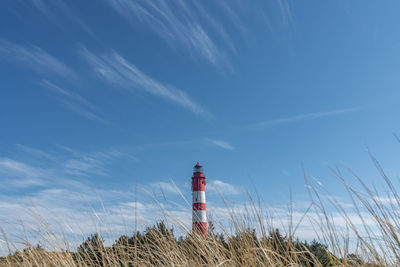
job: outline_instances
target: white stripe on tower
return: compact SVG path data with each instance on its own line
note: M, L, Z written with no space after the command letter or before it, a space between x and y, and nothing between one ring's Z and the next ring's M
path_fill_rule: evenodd
M193 203L206 203L205 195L205 191L193 191L192 195L193 197Z
M193 210L193 219L192 217L193 222L202 222L206 223L207 222L206 219L206 210Z
M206 206L205 187L206 183L205 178L202 167L198 162L194 167L192 179L192 200L193 204L192 209L192 228L193 232L197 231L205 236L207 235L207 229Z

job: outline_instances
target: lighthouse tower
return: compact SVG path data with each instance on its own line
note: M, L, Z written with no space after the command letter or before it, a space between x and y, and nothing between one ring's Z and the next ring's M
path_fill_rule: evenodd
M207 235L207 229L206 208L205 187L206 183L204 174L203 173L203 168L198 161L194 167L192 179L192 197L193 201L192 212L192 230L193 232L197 231L205 236Z

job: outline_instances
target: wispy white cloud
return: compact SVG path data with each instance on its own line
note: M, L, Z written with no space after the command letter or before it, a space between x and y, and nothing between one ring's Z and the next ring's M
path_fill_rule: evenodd
M209 189L213 192L218 192L224 195L236 195L240 193L240 191L238 187L232 184L226 183L220 180L212 180L208 182L210 186Z
M180 194L180 189L175 185L171 183L160 181L162 182L151 183L151 187L156 190L161 190L163 194L164 193Z
M95 109L95 106L91 103L78 94L63 88L62 88L47 80L43 80L41 84L46 87L52 91L70 99L83 105L88 108L93 109Z
M293 26L291 25L295 24L293 22L293 16L291 8L289 2L286 0L277 0L278 5L281 12L281 16L284 24Z
M47 77L51 74L56 75L64 79L64 81L77 81L77 74L65 64L37 46L24 46L0 39L0 56L6 60L17 63L23 67L28 68L32 71L43 74ZM78 94L54 84L47 80L42 80L40 84L58 95L58 99L65 107L86 118L95 121L105 124L110 124L97 114L95 105L91 103Z
M34 186L39 186L44 185L45 182L43 178L47 177L51 174L48 170L37 167L34 167L22 162L18 161L8 158L0 158L0 177L2 177L2 182L0 187L6 187L6 188L10 186L18 188Z
M364 108L360 107L354 107L356 108L351 108L341 109L324 112L319 112L302 114L290 117L288 117L276 119L265 121L253 124L248 127L252 128L259 128L277 125L284 124L292 123L300 121L307 120L320 119L318 118L337 116L360 111Z
M88 176L93 175L110 176L110 173L108 169L111 163L121 159L136 160L132 155L113 149L103 151L87 152L81 152L77 150L62 146L64 150L70 153L70 158L62 160L59 167L62 172L69 175L80 176Z
M24 152L24 154L18 154L19 160L5 157L0 159L0 186L1 188L13 190L23 187L29 188L30 187L40 186L44 187L55 186L62 184L73 184L80 178L88 178L94 176L110 177L109 166L119 160L125 159L129 161L136 160L132 155L114 149L97 152L82 152L64 147L63 151L54 151L50 152L41 150L27 146L17 145L20 151Z
M90 28L78 15L76 11L72 10L67 4L67 1L59 0L48 1L38 0L33 0L27 1L22 0L18 1L14 1L26 5L30 5L38 12L49 21L54 25L64 30L68 29L70 24L65 23L67 22L71 22L79 27L94 38L97 38L93 31Z
M246 9L247 3L246 3L239 1L217 1L216 4L224 11L224 15L226 15L229 19L231 23L230 24L234 26L237 30L243 34L246 30L240 14ZM200 13L204 15L208 13L205 9ZM252 12L253 16L256 13ZM261 9L263 8L258 7Z
M61 77L66 78L75 79L76 75L69 67L62 62L39 47L31 45L24 46L4 40L0 39L0 55L3 59L17 63L23 67L26 67L33 71L43 74L54 74Z
M36 158L48 160L55 160L55 157L52 155L51 154L39 149L26 146L25 145L17 144L16 147L27 154L31 155Z
M66 161L64 165L65 170L64 170L67 174L71 174L79 176L88 176L93 174L97 175L106 176L108 175L107 171L104 168L104 163L103 159L88 155L77 159L71 159Z
M63 103L65 107L86 118L92 120L105 124L110 124L98 115L94 113L96 109L95 105L91 103L80 95L76 93L56 85L48 80L44 80L40 83L42 85L50 90L60 96L59 100Z
M209 11L205 10L201 3L197 2L194 4L188 1L175 1L171 2L163 1L140 1L118 0L105 0L111 7L134 26L138 22L146 25L169 44L173 47L177 45L182 46L189 54L199 55L207 60L214 65L218 66L223 65L227 66L227 56L224 48L218 47L215 40L216 37L222 37L227 45L228 49L234 50L233 43L220 23L210 15ZM206 29L205 25L210 25L213 30L218 34L212 36Z
M374 199L372 200L381 205L387 205L392 204L397 205L398 201L400 200L395 197L391 197L387 196L386 197L380 196L375 196L371 198Z
M192 99L188 95L187 93L172 86L164 84L153 79L142 72L137 67L115 52L101 55L96 55L85 48L81 48L81 53L97 74L111 84L116 85L126 90L132 91L137 90L141 90L154 95L164 98L189 110L198 115L207 116L208 114L205 110Z
M249 41L249 33L256 34L248 29L250 19L270 29L272 26L270 21L275 19L279 25L294 26L293 13L288 0L262 1L256 1L246 2L229 0L213 1L165 1L161 0L149 1L114 0L103 0L110 6L122 17L134 27L141 23L147 27L166 42L173 48L186 51L190 55L203 58L215 66L232 71L233 68L230 63L230 57L236 53L238 35L242 35L242 41Z
M231 144L225 141L221 140L209 139L205 139L209 142L214 145L224 149L227 150L233 150L234 148Z

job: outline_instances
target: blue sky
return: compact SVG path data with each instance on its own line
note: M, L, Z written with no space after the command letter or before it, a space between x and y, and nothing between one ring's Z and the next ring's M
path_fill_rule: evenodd
M71 214L86 207L73 194L84 195L95 202L97 193L114 210L148 204L144 191L176 201L184 205L174 211L185 217L188 209L175 189L180 188L184 196L190 196L189 185L192 167L198 160L203 164L209 183L210 205L218 202L213 184L239 205L245 198L244 189L257 190L265 201L273 206L288 204L288 192L306 203L307 193L303 182L302 163L308 174L316 177L340 198L346 196L343 188L327 166L350 166L370 184L381 183L365 149L370 149L390 175L398 175L399 144L392 135L398 131L400 70L398 1L348 1L126 1L122 0L84 1L9 1L0 2L0 214L6 217L24 215L15 205L42 207L44 212ZM170 178L177 184L171 187Z

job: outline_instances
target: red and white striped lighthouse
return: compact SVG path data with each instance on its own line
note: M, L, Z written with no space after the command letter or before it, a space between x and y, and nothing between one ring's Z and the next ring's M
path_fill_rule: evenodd
M205 236L207 235L207 227L206 208L205 187L206 183L205 178L202 167L198 161L194 167L192 179L192 200L193 204L192 209L192 231L198 231Z

